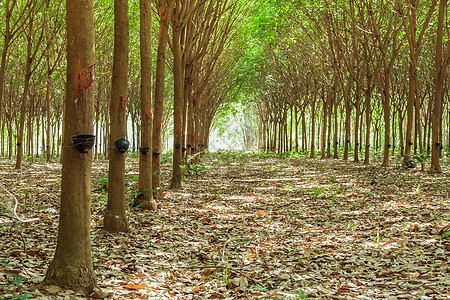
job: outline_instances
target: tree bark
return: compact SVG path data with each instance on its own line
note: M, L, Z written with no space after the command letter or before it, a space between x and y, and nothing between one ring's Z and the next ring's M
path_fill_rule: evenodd
M420 49L425 32L431 19L432 14L434 11L437 1L433 0L432 2L426 18L423 24L422 29L417 40L416 41L417 21L417 11L419 4L419 0L410 0L407 8L408 10L409 24L407 25L405 16L402 19L410 50L409 55L410 68L409 69L409 86L407 106L406 138L406 142L404 151L403 162L403 166L411 166L412 161L411 157L412 135L412 131L414 115L413 107L417 96L417 66L420 53ZM416 114L416 118L420 117L420 115Z
M321 143L321 159L325 159L326 157L326 153L325 148L326 150L326 146L327 120L327 113L330 96L329 97L328 92L326 98L325 97L325 89L323 86L322 91L322 98L323 112L322 110L323 116L322 130Z
M51 122L50 101L51 74L50 59L48 54L47 56L47 76L46 87L47 85L46 94L46 119L47 123L46 130L46 145L45 149L46 155L46 159L47 163L50 162L51 156L51 152L50 141L51 137L50 136Z
M157 199L163 198L160 188L161 179L160 174L161 171L160 166L160 154L162 147L161 142L161 138L163 118L163 111L165 80L166 50L168 39L168 31L169 23L173 9L174 0L162 0L158 2L158 9L160 21L159 28L159 35L157 53L157 59L155 85L155 97L153 121L152 152L152 175L153 197Z
M344 102L345 110L345 130L344 153L343 158L344 160L348 160L349 155L350 139L350 129L351 107L351 103L350 96L352 80L350 76L348 78L347 86L345 87L344 94L344 98L345 104Z
M22 164L23 150L24 149L23 145L24 127L27 104L28 100L29 88L30 81L32 73L31 68L31 64L33 59L32 48L32 44L31 37L33 30L33 17L31 16L30 18L27 36L27 55L25 71L24 87L20 112L19 130L17 138L17 152L15 169L21 169Z
M183 93L184 87L183 83L184 75L182 61L181 36L182 28L175 19L172 22L173 45L172 49L173 53L173 66L174 88L174 100L173 107L174 129L173 152L172 176L170 188L173 189L177 189L181 188L182 174L181 166L182 162L182 115ZM177 5L176 10L181 10L181 4ZM177 18L179 15L174 13L173 18Z
M359 123L360 113L360 102L361 92L359 83L358 82L356 87L355 104L355 108L354 137L354 162L359 162L359 135L358 137L359 132L359 128L360 122Z
M314 136L315 130L315 113L316 99L316 95L314 95L312 100L311 103L311 137L310 154L310 158L314 158L315 156L315 140Z
M139 163L139 194L134 200L133 206L137 206L144 209L155 210L157 209L156 203L153 199L152 184L152 157L151 153L152 145L152 66L151 43L151 0L140 0L140 44L141 66L141 137Z
M89 295L93 292L99 297L103 296L97 285L92 263L91 254L90 223L90 211L92 152L84 153L78 153L72 145L70 136L78 134L90 134L93 130L93 92L94 74L93 65L95 61L93 15L93 0L68 0L66 4L67 12L67 77L64 124L64 145L63 150L61 200L57 247L54 257L48 268L43 285L56 285ZM78 79L81 74L86 80L80 83Z
M128 78L128 61L129 33L128 0L114 0L114 51L110 109L110 135L108 197L107 207L104 218L104 229L108 231L117 232L126 232L129 230L125 210L125 154L116 149L115 142L121 139L126 139L127 130L126 109Z
M450 39L447 39L446 43L446 50L443 45L443 31L444 17L447 1L448 0L440 0L439 5L436 48L435 53L435 62L436 74L434 96L434 103L432 115L432 124L431 133L432 137L431 154L431 163L430 172L437 173L442 173L440 162L440 148L442 144L441 135L442 102L443 92L443 85L445 78L446 70L450 60Z

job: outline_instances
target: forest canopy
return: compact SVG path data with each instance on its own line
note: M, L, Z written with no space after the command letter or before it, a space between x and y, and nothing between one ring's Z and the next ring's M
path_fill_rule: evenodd
M162 20L157 11L164 4L155 1L151 16L151 38L153 81L159 81L156 71L160 24L166 22L168 27L167 70L164 75L161 92L154 91L153 97L162 92L163 108L161 122L163 151L171 150L174 124L172 113L174 107L174 60L172 38L176 24L183 33L181 48L184 81L182 111L188 117L183 119L182 149L194 143L186 132L196 132L198 141L194 148L231 149L268 151L307 151L312 156L348 158L351 154L356 162L362 154L367 164L370 151L381 153L384 165L388 164L390 154L404 157L405 166L416 156L426 158L432 156L432 168L440 171L436 158L449 152L450 142L449 78L448 74L449 46L448 2L444 1L244 1L220 1L186 2L184 21ZM46 154L47 160L60 155L65 84L66 27L64 3L38 0L3 0L0 11L5 21L2 28L2 57L0 73L0 98L1 154L8 157L25 155L27 159ZM95 104L94 125L97 138L94 156L107 154L114 33L113 1L95 1L94 12L95 34ZM140 143L140 85L141 75L139 1L129 1L129 70L126 115L131 150L137 151ZM200 122L189 123L189 112L194 111ZM177 5L172 0L164 5Z

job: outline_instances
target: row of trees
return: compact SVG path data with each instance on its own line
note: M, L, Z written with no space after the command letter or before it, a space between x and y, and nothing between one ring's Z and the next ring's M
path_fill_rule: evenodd
M2 52L0 75L0 155L10 157L17 156L16 167L19 168L25 154L30 161L43 153L48 161L60 155L62 143L62 122L65 85L64 71L65 67L64 50L66 44L65 19L64 2L51 3L45 0L7 0L0 8L0 14L5 18L5 25L1 28L4 39L0 41ZM182 118L183 127L197 128L198 135L206 136L210 129L213 116L225 99L224 92L228 87L215 82L227 82L228 71L235 66L238 53L230 47L231 37L236 35L236 21L243 17L237 1L191 1L183 8L184 2L180 3L180 12L174 12L176 1L158 1L153 4L156 11L151 20L150 30L154 32L149 41L156 54L151 57L154 73L154 98L162 112L155 111L155 121L162 130L156 135L160 140L168 136L169 124L173 123L172 108L181 106L178 99L173 107L174 98L183 96L182 110L188 115L192 112L191 118ZM113 2L108 1L96 1L94 19L95 26L96 80L94 91L94 132L97 138L94 154L95 160L101 152L107 156L110 138L109 134L112 65L114 42ZM130 6L130 35L128 77L126 109L126 123L133 131L127 135L135 151L141 146L140 105L141 64L139 31L140 25L138 2L132 2ZM174 60L181 68L183 87L179 88L183 93L174 97L174 76L176 69L172 67ZM206 144L205 136L194 141L185 142L180 149L187 148L186 153L198 151ZM180 57L173 54L173 30L173 26L180 31ZM200 122L190 121L197 115L205 120ZM182 139L188 141L192 136L183 132ZM159 66L157 62L167 62L169 69ZM188 109L188 94L195 95L190 97L192 110ZM179 46L175 40L175 50ZM195 109L201 112L194 113Z
M232 46L232 38L237 36L236 27L242 17L242 5L234 0L183 1L167 0L144 4L152 7L157 13L139 18L142 7L133 3L124 17L125 21L111 14L117 8L109 1L96 1L94 10L95 60L91 65L95 70L93 133L98 139L94 148L94 160L102 151L113 162L121 161L120 165L111 164L110 174L117 174L117 178L122 178L124 157L115 150L114 142L120 139L131 139L135 150L139 149L142 154L141 176L148 178L150 183L142 183L140 189L141 193L135 204L154 209L155 204L150 200L152 191L159 197L160 175L160 156L163 136L171 119L173 123L173 174L171 186L178 189L181 185L183 158L188 155L194 156L207 148L209 133L216 112L227 99L231 70L236 67L239 51ZM63 3L51 3L46 0L7 0L0 10L6 21L2 32L4 37L0 76L0 123L1 155L11 157L16 154L16 169L21 168L24 154L31 160L41 153L46 153L46 160L59 155L62 148L71 146L70 140L63 140L62 118L65 112L63 102L67 83L62 73L67 67L63 51L67 44L65 26L65 12ZM109 178L111 187L118 189L109 193L123 198L122 181L116 182L114 176ZM127 55L112 68L113 50ZM132 133L128 135L127 128L131 123ZM143 173L150 168L147 175Z
M67 0L65 5L44 0L7 0L0 10L7 20L2 31L4 37L0 78L0 115L2 155L16 155L16 169L21 168L24 154L31 159L39 152L34 147L44 145L47 161L61 148L62 176L60 218L57 247L43 284L54 284L89 294L93 292L100 296L92 266L90 239L90 204L92 159L97 157L100 146L91 151L89 141L73 140L74 136L81 138L102 137L109 161L109 179L108 200L104 218L104 229L113 232L125 232L129 230L125 210L125 155L118 142L127 146L127 127L131 119L135 144L139 149L139 194L133 205L148 209L156 209L155 197L160 197L160 159L163 123L167 123L167 95L173 95L173 172L171 188L181 188L182 166L184 156L195 156L207 147L209 133L214 116L226 99L232 69L236 66L239 51L232 46L232 37L236 36L236 27L242 17L242 4L233 0L158 0L154 1L142 0L129 6L128 0L100 1L86 0Z
M269 151L309 150L313 157L318 146L322 157L338 157L338 148L343 147L343 158L348 160L350 147L353 147L354 161L359 161L360 152L364 153L364 163L368 165L370 149L381 146L383 155L383 166L389 165L389 157L396 148L403 157L405 167L412 165L413 155L431 153L431 171L440 172L439 156L444 145L450 146L449 74L448 69L450 52L449 25L449 6L446 0L421 1L417 0L375 1L322 1L300 4L289 1L266 4L266 15L261 15L258 20L258 30L254 37L259 49L258 53L251 53L250 57L256 57L254 80L259 91L254 92L259 100L256 106L260 120L260 148ZM268 63L260 64L261 59Z

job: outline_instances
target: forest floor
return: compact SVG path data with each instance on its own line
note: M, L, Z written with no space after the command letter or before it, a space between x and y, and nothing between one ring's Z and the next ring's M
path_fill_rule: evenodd
M102 214L106 206L107 162L95 162L93 166L92 223L93 264L100 286L110 299L393 299L450 299L450 163L444 163L444 174L434 175L414 169L402 170L395 166L382 169L377 162L369 166L342 160L268 157L228 153L207 156L201 163L188 169L195 172L187 175L181 191L168 190L170 162L164 163L163 178L164 197L157 212L128 209L131 232L126 234L112 234L102 230ZM5 189L19 199L18 214L23 218L40 218L36 222L22 223L0 215L0 299L84 299L81 295L52 286L40 291L32 287L42 281L56 246L61 169L59 163L41 164L25 164L21 171L14 170L13 162L0 159L0 214L10 214L15 200ZM137 158L127 158L127 203L137 190L138 170Z

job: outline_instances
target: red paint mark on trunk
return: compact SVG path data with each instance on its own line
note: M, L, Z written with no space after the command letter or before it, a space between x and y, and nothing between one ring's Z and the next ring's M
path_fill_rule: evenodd
M74 81L76 93L76 97L77 97L83 94L90 88L94 85L95 79L95 63L83 69L81 67L81 61L80 57L77 57L76 65L75 70L76 74L75 75Z
M118 112L121 112L125 110L126 106L126 97L128 96L124 95L122 96L120 96L119 99L118 108Z
M145 110L144 115L144 120L147 121L148 121L152 119L152 108L147 108L149 109Z

